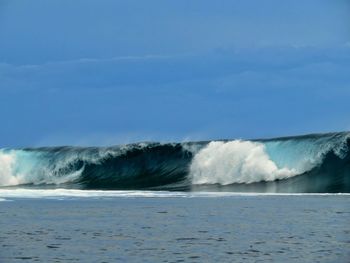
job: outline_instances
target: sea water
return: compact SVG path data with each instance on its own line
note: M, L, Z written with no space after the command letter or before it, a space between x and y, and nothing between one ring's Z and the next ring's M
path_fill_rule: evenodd
M116 191L41 190L7 190L2 190L0 206L0 262L184 262L350 262L350 195L279 195L207 193Z

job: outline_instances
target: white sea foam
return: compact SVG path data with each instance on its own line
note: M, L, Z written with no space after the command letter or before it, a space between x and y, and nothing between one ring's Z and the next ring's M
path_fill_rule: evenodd
M0 186L17 185L20 183L20 179L15 176L14 177L14 172L16 161L16 156L14 152L10 152L6 153L0 151Z
M190 174L193 184L217 184L226 185L236 183L250 183L264 181L273 181L277 179L285 179L296 175L301 171L284 167L278 167L270 158L265 149L264 143L236 140L228 142L216 141L210 143L195 155L190 168Z
M116 191L94 190L84 190L62 189L22 189L0 189L0 201L7 201L17 199L54 199L56 200L90 198L96 199L115 198L208 198L231 197L237 197L241 196L245 197L264 196L333 196L335 195L350 196L348 193L340 193L336 194L332 193L253 193L221 192L181 192L159 191Z

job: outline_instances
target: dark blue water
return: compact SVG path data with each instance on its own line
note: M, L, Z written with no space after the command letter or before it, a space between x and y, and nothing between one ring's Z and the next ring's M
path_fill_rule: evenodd
M14 197L0 203L0 262L187 262L350 262L350 197L345 195L331 195L327 196L240 196L218 197L178 197L146 198L142 197L78 198L42 198L38 199Z

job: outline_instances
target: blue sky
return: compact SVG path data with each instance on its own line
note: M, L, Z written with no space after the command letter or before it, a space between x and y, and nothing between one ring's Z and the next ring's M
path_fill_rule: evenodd
M167 141L199 140L229 138L258 138L318 132L350 130L350 0L290 1L265 0L193 1L56 1L38 0L34 1L0 0L0 108L2 115L0 134L0 147L58 145L106 145L148 140Z

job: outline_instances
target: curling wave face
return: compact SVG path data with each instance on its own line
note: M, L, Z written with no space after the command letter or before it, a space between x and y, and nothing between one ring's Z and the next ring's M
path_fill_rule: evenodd
M346 132L272 139L266 140L244 140L174 143L170 144L152 143L142 143L111 147L56 147L48 148L0 149L0 187L22 186L42 188L47 187L58 188L134 190L142 189L161 190L190 190L256 192L337 192L350 193L350 133Z

